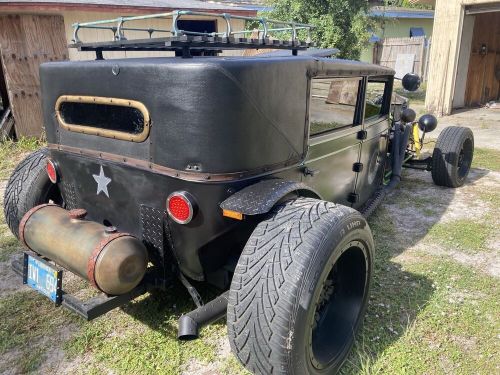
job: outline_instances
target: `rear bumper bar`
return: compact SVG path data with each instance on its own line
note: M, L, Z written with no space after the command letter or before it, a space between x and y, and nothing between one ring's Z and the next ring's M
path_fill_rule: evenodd
M85 301L83 301L74 296L63 291L61 305L79 315L83 318L88 321L92 320L126 303L147 292L149 288L146 280L143 280L141 284L140 284L130 291L124 294L116 296L108 296L102 293ZM12 268L17 275L23 276L23 261L22 258L13 260L12 264Z

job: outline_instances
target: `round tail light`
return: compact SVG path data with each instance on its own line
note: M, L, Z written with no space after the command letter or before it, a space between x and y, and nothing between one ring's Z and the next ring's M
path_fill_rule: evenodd
M197 207L194 199L189 193L181 191L182 192L175 192L169 195L167 199L167 211L171 219L180 224L185 224L189 223L192 219L195 213Z
M46 170L49 178L52 183L56 184L58 179L57 170L55 164L51 159L47 160Z

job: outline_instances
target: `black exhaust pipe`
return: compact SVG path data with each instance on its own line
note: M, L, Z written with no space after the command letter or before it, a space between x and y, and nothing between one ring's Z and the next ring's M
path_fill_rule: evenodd
M181 316L178 321L178 339L186 341L197 339L199 336L199 331L202 327L212 323L224 317L227 311L229 290L225 292L213 300L198 308L188 313Z

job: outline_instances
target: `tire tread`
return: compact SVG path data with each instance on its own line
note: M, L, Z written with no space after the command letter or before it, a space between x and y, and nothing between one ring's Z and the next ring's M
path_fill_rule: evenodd
M309 198L297 198L276 208L269 218L258 225L248 241L242 253L234 274L229 296L227 322L229 339L233 352L247 369L257 374L284 374L289 373L288 357L290 341L289 317L296 307L301 285L300 280L307 268L312 251L319 246L319 241L327 235L328 231L347 216L354 214L361 216L358 212L350 208L332 203ZM307 235L314 228L314 236ZM324 225L317 225L319 220Z
M46 149L44 148L36 151L30 154L17 165L8 181L4 195L4 214L7 225L15 236L18 237L18 232L20 220L23 214L21 207L23 203L22 201L27 189L28 189L36 177L45 169Z
M455 165L450 162L446 157L455 156L461 149L463 144L467 138L473 139L473 133L469 128L463 127L451 126L446 128L440 133L433 152L432 161L432 177L435 184L441 186L455 188L462 185L463 181L459 182L456 175L457 173Z

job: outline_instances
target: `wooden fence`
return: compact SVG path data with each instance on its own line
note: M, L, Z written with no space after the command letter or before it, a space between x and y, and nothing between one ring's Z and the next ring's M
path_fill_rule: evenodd
M431 40L424 37L417 37L413 38L385 38L375 44L373 54L373 63L389 67L395 69L398 55L405 54L411 54L415 56L413 67L413 72L419 75L426 81L427 79L427 72L429 63L430 47Z

